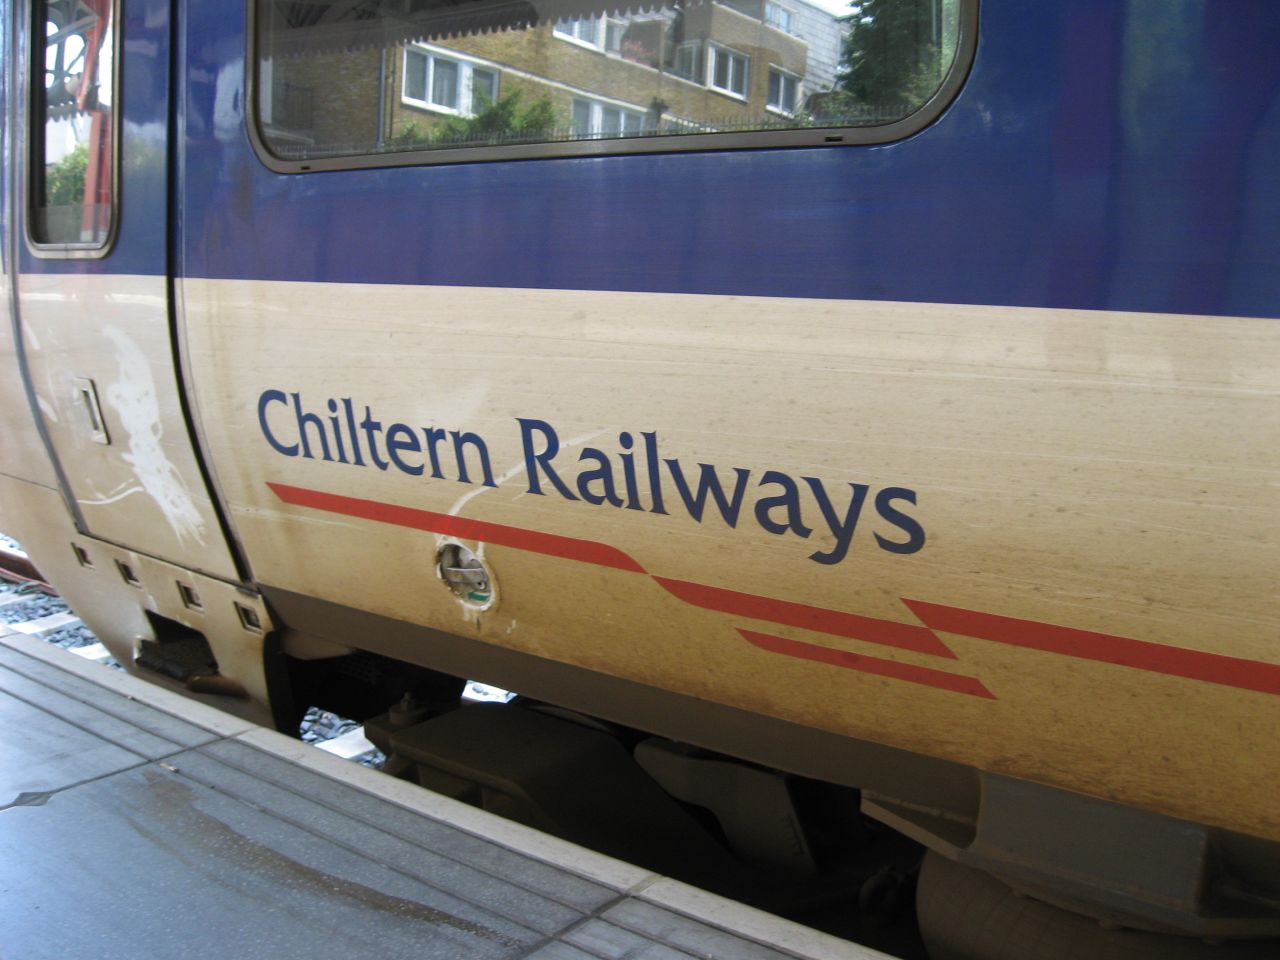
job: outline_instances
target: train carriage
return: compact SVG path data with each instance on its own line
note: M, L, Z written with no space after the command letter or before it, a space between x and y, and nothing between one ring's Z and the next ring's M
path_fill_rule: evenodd
M1107 949L1267 955L1280 931L1280 605L1277 593L1280 312L1280 13L1268 4L869 0L841 10L805 0L521 0L253 0L245 5L156 0L10 0L3 7L3 285L9 321L0 328L0 528L15 536L120 661L147 676L293 729L313 702L370 720L391 753L436 787L523 811L484 760L488 737L524 735L531 758L555 757L583 728L606 734L683 806L708 809L716 843L773 871L821 877L796 779L835 785L849 823L877 821L929 850L919 909L938 956L994 957L947 907L978 871L1085 924ZM455 710L467 677L520 692L511 707ZM1118 947L1116 927L1174 938Z

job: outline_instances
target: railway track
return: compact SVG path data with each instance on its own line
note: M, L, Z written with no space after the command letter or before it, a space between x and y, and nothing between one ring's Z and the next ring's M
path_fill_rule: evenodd
M108 650L90 634L80 621L56 596L40 595L39 599L53 600L54 610L34 617L25 616L25 611L31 607L33 598L19 591L0 593L0 619L13 631L47 640L85 659L118 667Z
M84 659L119 668L109 651L83 624L42 577L23 551L7 539L0 541L0 621L11 631L39 638L68 650Z
M31 586L48 594L54 594L54 590L41 576L26 554L12 541L0 534L0 581Z
M0 623L12 631L37 638L63 648L84 659L117 669L122 669L108 650L70 609L20 548L11 540L0 535ZM302 740L343 759L353 760L366 766L377 767L384 758L365 737L363 727L354 721L312 707L304 718L299 733Z

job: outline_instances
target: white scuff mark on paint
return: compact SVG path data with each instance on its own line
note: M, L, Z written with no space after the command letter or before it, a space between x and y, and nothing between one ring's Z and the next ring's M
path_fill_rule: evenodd
M23 346L25 350L32 351L37 351L41 350L41 343L36 331L31 324L23 322L22 326Z
M447 512L451 516L458 516L466 504L472 499L494 488L480 484L465 493L451 506ZM495 481L495 486L499 488L521 472L524 468L523 460L519 463L498 476Z
M270 508L258 509L249 508L236 510L236 516L248 518L264 519L275 522L284 522L312 527L331 527L343 530L355 530L359 527L354 521L343 519L336 520L319 517L306 517L291 513L286 510Z
M120 501L134 494L147 492L141 485L125 485L123 490L119 487L110 494L93 499L78 499L81 504L89 506L97 506L108 505Z
M463 620L479 633L483 628L483 617L496 608L500 600L500 591L494 572L486 567L489 576L490 598L486 603L477 606L462 600L459 606ZM496 478L494 487L480 485L460 496L448 510L448 516L459 516L462 510L471 499L493 489L498 489L525 470L525 461L521 459ZM446 544L462 544L459 538L444 534L434 534L437 562L435 569L436 578L443 581L443 574L438 561ZM569 449L586 443L606 433L608 429L601 429L562 442L561 449ZM474 555L483 565L487 543L483 541L473 541L475 545Z
M37 404L45 418L53 423L58 423L59 421L55 407L43 396L37 396Z
M144 351L117 327L103 327L103 335L115 345L119 374L105 392L106 400L114 410L128 438L128 451L121 457L131 468L142 487L158 506L181 543L192 541L205 546L204 522L180 473L163 451L159 401L149 363Z
M463 494L446 513L451 516L459 516L464 506L472 499L490 490L499 489L506 483L525 470L525 461L522 459L496 478L495 487L479 485ZM570 449L587 443L608 432L606 428L563 441L560 449ZM456 538L443 535L436 535L437 551L447 542L456 542ZM485 542L479 541L475 552L478 558L484 559Z

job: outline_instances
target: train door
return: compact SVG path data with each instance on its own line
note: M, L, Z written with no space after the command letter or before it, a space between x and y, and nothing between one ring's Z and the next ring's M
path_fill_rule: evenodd
M26 236L19 255L16 284L28 393L66 500L82 533L222 579L240 579L188 427L172 333L169 267L170 5L166 0L34 0L20 20L17 46L23 59L29 136L20 174L26 209L13 211Z

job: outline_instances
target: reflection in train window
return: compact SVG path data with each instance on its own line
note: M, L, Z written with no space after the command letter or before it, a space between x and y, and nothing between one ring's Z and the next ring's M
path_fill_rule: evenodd
M256 10L256 130L270 156L284 161L520 145L625 142L652 142L652 149L680 148L677 138L708 135L868 127L895 123L917 111L942 85L956 55L962 0L878 0L841 6L840 0L793 0L785 7L768 0L360 0L259 0Z
M794 112L799 81L797 77L775 67L771 67L769 73L769 82L767 104L772 109L790 115Z
M498 72L470 59L461 59L452 51L418 45L414 45L405 50L402 98L405 104L433 112L475 117L497 100Z
M111 227L113 190L114 90L113 0L50 0L35 6L34 23L43 27L32 32L34 74L32 79L33 117L44 119L32 125L30 211L29 226L32 240L37 244L86 249L101 248L107 241Z
M792 33L791 27L792 11L788 8L772 2L765 2L765 20L769 25L787 33Z

